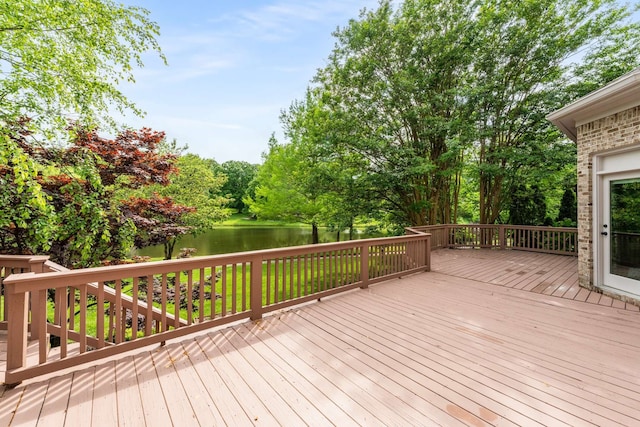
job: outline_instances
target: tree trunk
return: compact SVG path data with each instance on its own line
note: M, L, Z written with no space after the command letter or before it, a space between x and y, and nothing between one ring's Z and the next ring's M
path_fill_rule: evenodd
M317 224L313 223L312 226L312 244L318 244L319 242L319 233Z
M165 260L170 260L172 257L172 253L174 249L176 242L176 240L177 239L173 238L166 241L165 240L164 247L164 254Z

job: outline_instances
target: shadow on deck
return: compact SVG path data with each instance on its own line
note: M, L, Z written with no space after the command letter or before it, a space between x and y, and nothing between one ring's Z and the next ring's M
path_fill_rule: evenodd
M30 380L13 389L4 391L0 399L0 425L254 425L503 425L640 425L640 313L638 308L577 287L577 260L572 257L512 251L480 250L439 250L432 253L432 271L389 281L336 296L250 322L174 342L50 378Z

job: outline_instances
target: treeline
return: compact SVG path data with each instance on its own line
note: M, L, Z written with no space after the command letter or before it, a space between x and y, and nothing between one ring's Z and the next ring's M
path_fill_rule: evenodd
M255 195L248 203L257 215L289 217L315 226L330 224L349 228L358 217L373 218L397 226L463 222L536 224L575 223L576 147L545 119L546 115L638 66L639 26L631 20L631 10L615 1L559 0L524 1L506 0L461 1L407 0L399 3L384 0L376 10L362 11L361 16L335 32L335 48L313 79L304 98L295 102L281 115L287 141L271 141L256 182Z

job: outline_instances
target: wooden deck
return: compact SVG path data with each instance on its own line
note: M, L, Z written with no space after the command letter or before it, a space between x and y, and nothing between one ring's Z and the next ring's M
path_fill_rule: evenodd
M326 299L250 323L245 323L45 379L35 379L0 394L0 426L207 425L515 425L602 425L640 425L640 313L637 308L577 288L576 258L511 251L471 250L441 250L433 253L433 271L386 282Z

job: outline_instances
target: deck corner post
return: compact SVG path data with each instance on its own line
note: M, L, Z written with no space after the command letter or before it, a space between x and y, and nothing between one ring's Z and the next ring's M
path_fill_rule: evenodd
M8 306L7 362L7 373L13 370L21 368L26 366L27 341L28 319L28 292L16 292L14 284L7 284L7 288L5 288L5 298L7 298Z
M251 264L250 287L250 306L251 314L250 319L254 321L261 319L263 314L262 295L263 290L262 287L262 259L259 255L258 257L253 257Z
M361 263L360 270L360 276L361 284L360 288L364 289L368 288L369 282L369 247L366 243L361 246L361 255L360 259Z

